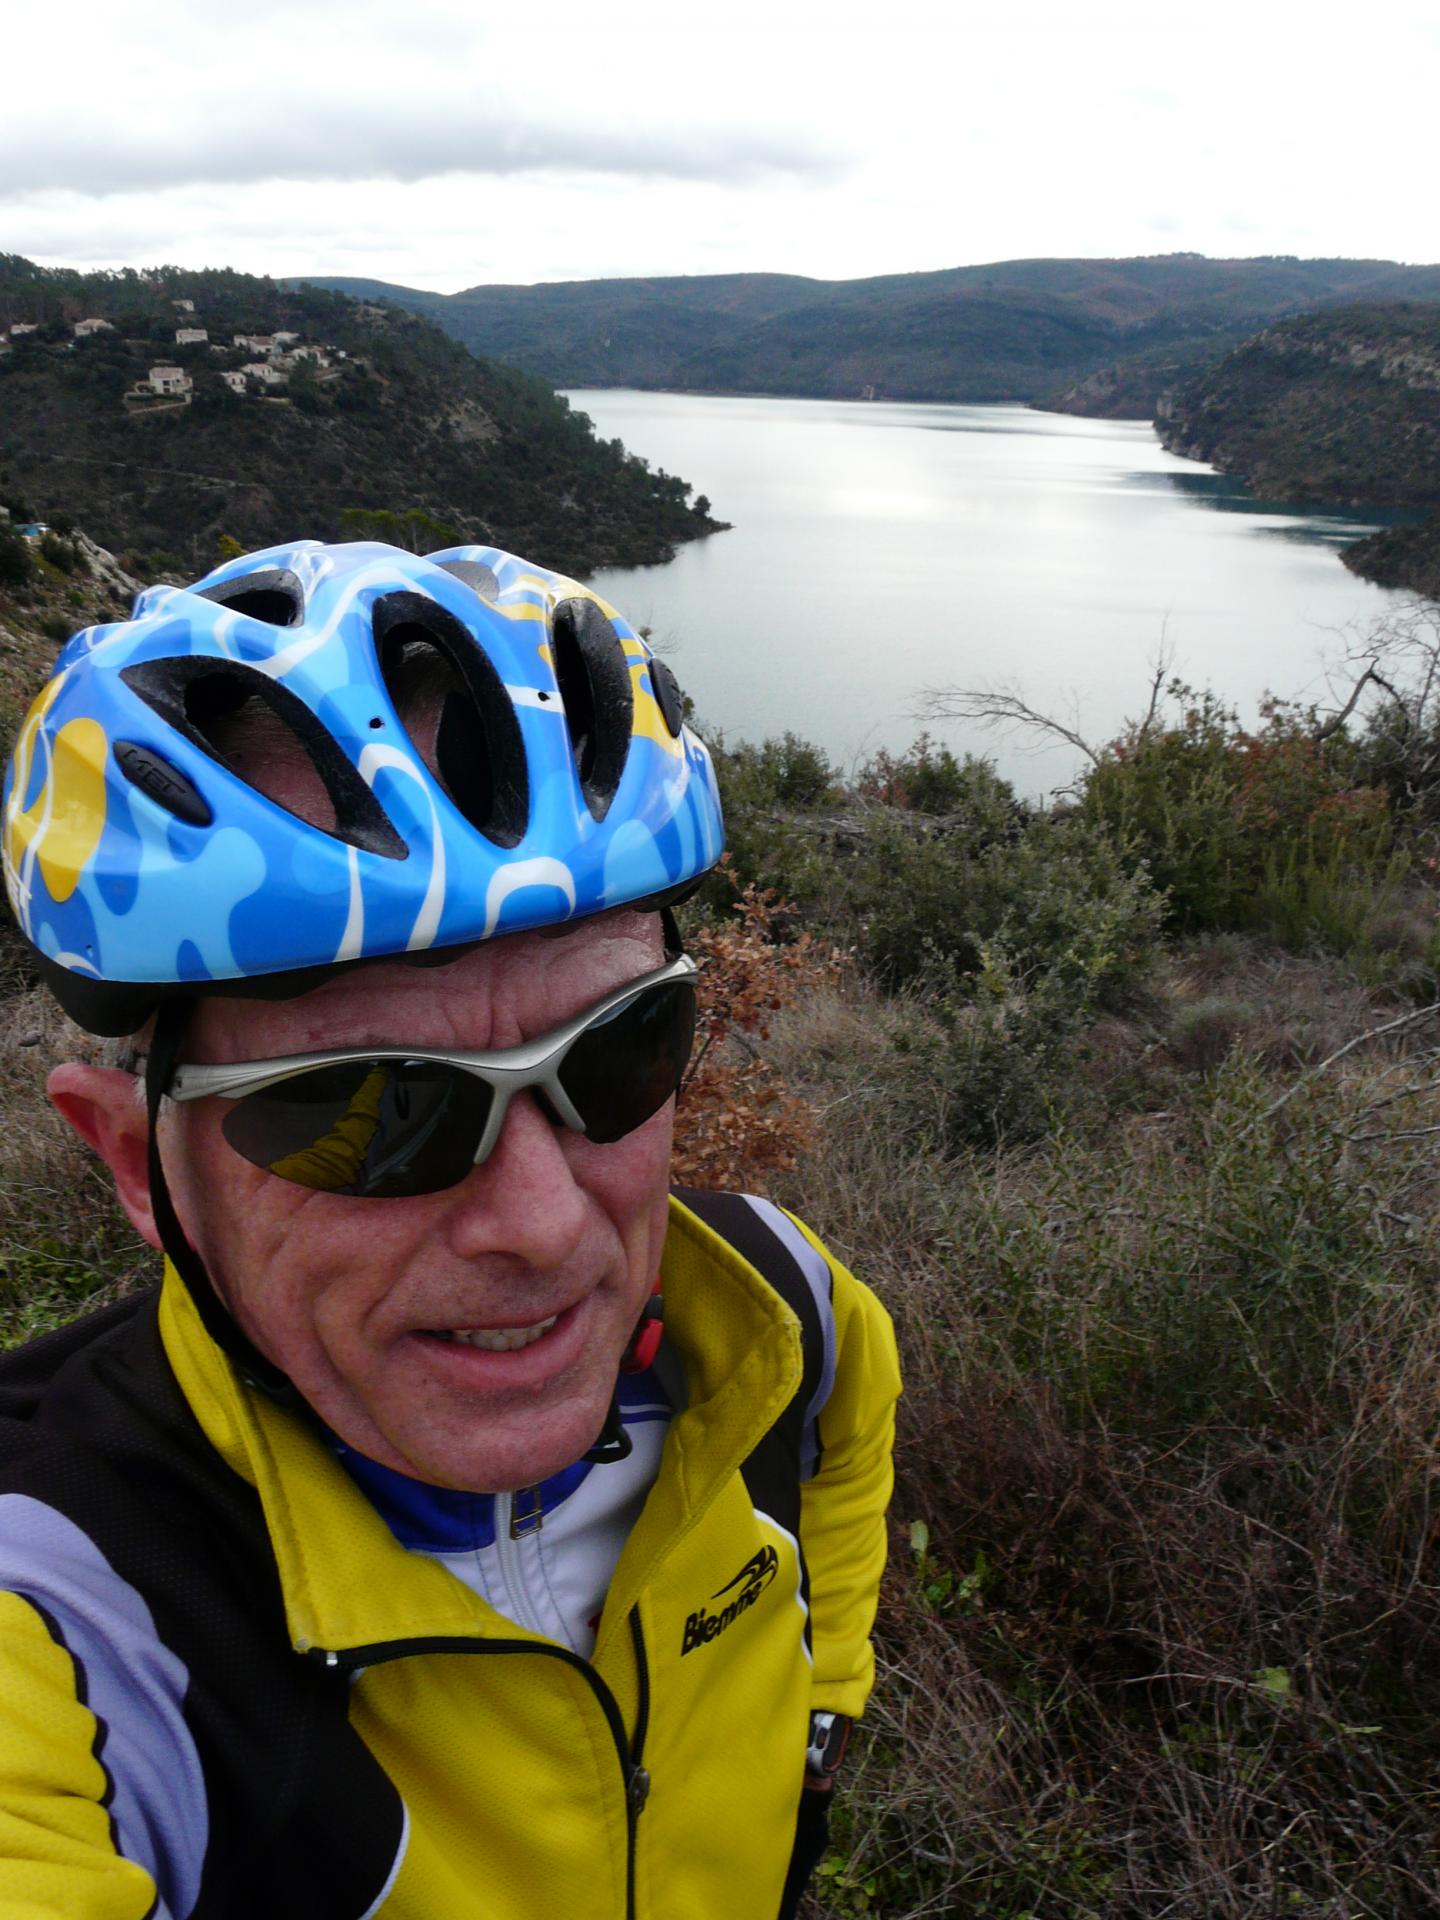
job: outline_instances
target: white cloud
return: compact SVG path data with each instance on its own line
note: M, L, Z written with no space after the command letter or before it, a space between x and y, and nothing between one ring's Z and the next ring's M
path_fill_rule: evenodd
M1203 15L1142 0L1034 1L1003 13L953 0L835 0L822 17L793 0L738 0L702 16L656 1L547 0L545 9L495 8L480 0L414 0L402 11L361 0L190 4L182 16L153 0L71 0L60 46L54 17L31 5L7 20L7 67L27 81L12 91L0 130L0 245L57 264L228 263L253 271L363 274L449 290L483 281L763 269L845 277L1036 254L1115 254L1173 249L1440 257L1430 180L1435 21L1427 0L1373 0L1364 34L1339 32L1319 0L1299 28L1293 9L1260 0L1209 0Z
M320 101L303 113L273 113L265 127L230 113L179 114L165 121L143 120L69 126L15 127L0 137L0 198L60 189L101 197L141 189L268 182L418 181L455 174L500 175L589 172L640 178L709 179L744 184L774 174L833 176L841 166L840 154L785 129L668 125L580 116L484 112L465 100L430 102L419 112L414 100L354 96Z

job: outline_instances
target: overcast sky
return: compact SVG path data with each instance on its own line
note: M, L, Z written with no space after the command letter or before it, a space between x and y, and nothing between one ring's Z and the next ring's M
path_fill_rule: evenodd
M1297 253L1440 261L1436 104L1440 72L1440 3L1388 0L1340 9L1321 0L1210 0L1191 6L1104 0L995 5L714 0L689 5L583 0L391 0L224 0L70 0L65 7L15 0L3 30L7 98L0 124L0 247L55 266L229 265L255 272L365 275L448 292L479 283L766 269L838 278L1036 255Z

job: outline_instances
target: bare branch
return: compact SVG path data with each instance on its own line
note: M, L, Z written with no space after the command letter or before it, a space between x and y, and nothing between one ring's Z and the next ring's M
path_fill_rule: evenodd
M1359 1117L1366 1118L1405 1099L1440 1089L1440 1078L1434 1078L1427 1081L1414 1080L1397 1091L1367 1103Z
M1309 1083L1355 1049L1372 1041L1414 1025L1440 1012L1440 1000L1357 1035L1305 1072L1259 1116L1261 1120L1269 1120Z
M1367 666L1355 683L1347 700L1341 709L1314 732L1313 737L1315 744L1319 745L1343 728L1357 704L1366 686L1380 677L1372 666Z
M923 720L958 720L1001 731L1030 731L1058 738L1080 751L1097 767L1101 761L1098 752L1075 729L1031 706L1017 690L1002 688L931 688L922 688L913 707L917 717Z

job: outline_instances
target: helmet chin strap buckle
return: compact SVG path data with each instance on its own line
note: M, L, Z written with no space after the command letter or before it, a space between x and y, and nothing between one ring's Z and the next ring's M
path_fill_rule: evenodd
M628 1458L633 1450L633 1444L623 1425L617 1396L612 1396L604 1425L596 1442L582 1457L585 1462L593 1464L613 1464Z
M633 1375L643 1372L653 1364L663 1337L663 1298L657 1277L620 1365L620 1375ZM618 1392L612 1397L604 1426L596 1442L582 1457L588 1464L614 1463L628 1458L634 1448L622 1422Z

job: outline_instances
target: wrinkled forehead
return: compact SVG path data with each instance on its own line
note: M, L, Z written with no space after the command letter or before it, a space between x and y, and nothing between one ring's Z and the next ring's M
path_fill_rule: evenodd
M460 951L452 957L425 954L422 965L405 958L381 960L340 972L305 994L284 1002L216 997L198 1003L185 1055L194 1060L258 1059L323 1048L405 1043L477 1049L513 1046L564 1022L589 1004L662 962L663 940L658 915L621 909L572 925L504 936Z

